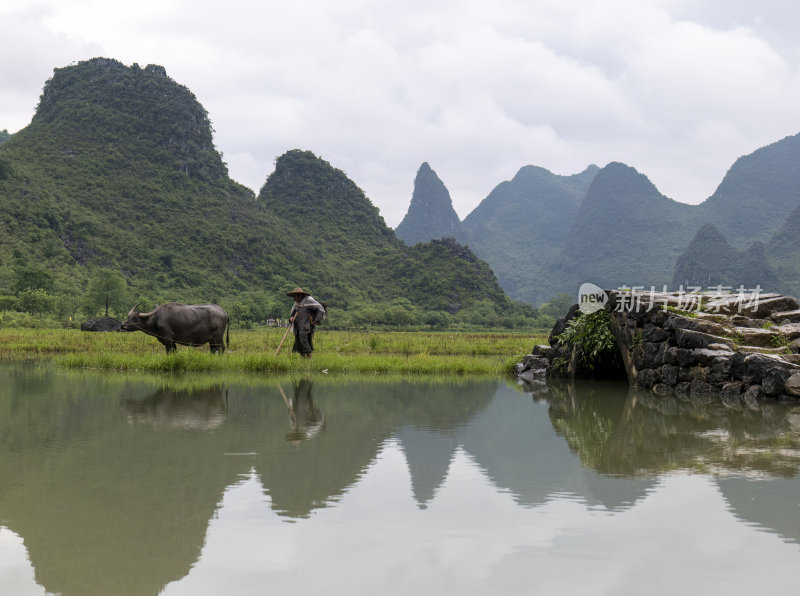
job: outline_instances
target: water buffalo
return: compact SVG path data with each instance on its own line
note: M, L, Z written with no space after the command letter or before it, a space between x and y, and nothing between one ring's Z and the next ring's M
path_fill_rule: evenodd
M229 340L229 317L221 307L215 304L201 305L185 305L173 302L157 306L153 311L146 313L137 313L134 306L121 326L122 331L134 331L139 330L158 339L165 347L167 353L175 351L176 345L199 346L209 343L211 353L223 352Z

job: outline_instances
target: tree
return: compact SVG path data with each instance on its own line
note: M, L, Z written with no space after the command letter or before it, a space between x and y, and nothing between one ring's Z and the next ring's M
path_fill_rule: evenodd
M98 268L92 274L87 288L85 301L87 313L93 315L104 308L106 317L109 317L109 308L118 311L124 311L126 307L127 295L127 283L124 277L117 271L106 268Z
M452 323L453 317L448 313L444 311L431 311L425 315L425 323L435 328L443 329Z
M44 289L26 289L19 294L19 306L25 312L35 315L41 315L51 312L54 304L54 298L48 294Z
M540 314L557 319L564 316L572 305L577 302L576 296L565 293L560 293L551 298L549 302L539 307Z
M253 316L251 306L249 303L244 303L238 300L235 300L230 302L225 303L224 308L231 319L243 325L249 329L252 325Z

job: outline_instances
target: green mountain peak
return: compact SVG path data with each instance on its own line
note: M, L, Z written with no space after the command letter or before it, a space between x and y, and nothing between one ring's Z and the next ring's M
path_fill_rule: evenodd
M444 184L425 161L418 170L414 183L414 190L409 208L404 218L395 231L398 237L408 245L413 245L419 242L425 242L446 237L456 237L460 232L460 221L453 207L450 195Z
M75 156L81 151L92 150L103 153L113 147L113 154L119 159L143 159L169 165L189 177L210 181L227 177L227 169L213 143L211 124L207 113L191 91L169 78L163 66L151 65L141 68L136 64L128 67L113 59L94 58L67 67L55 69L52 77L46 82L33 119L25 134L47 135L47 141L67 156ZM119 138L125 138L125 144L119 143Z
M734 291L740 287L753 288L758 285L765 291L775 291L778 283L777 275L769 265L763 243L753 242L748 249L740 251L733 247L719 230L712 224L705 224L699 228L685 251L678 257L672 282L675 290L682 285L686 290L690 287L699 287L705 290L719 286L727 287Z

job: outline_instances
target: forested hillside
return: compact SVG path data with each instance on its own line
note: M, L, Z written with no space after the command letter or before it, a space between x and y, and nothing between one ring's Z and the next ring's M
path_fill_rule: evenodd
M559 176L539 167L525 166L519 170L512 180L499 184L462 222L463 234L457 238L469 245L480 257L490 262L505 291L514 298L531 302L545 302L563 289L554 290L553 277L546 272L564 248L568 233L584 197L599 168L591 166L582 172L571 176Z
M800 134L790 136L741 157L733 164L712 196L697 207L697 218L714 224L731 243L739 248L744 248L754 241L767 241L775 232L790 212L800 205Z
M0 311L20 310L62 318L99 315L106 297L110 297L112 315L126 312L135 301L148 307L163 301L219 302L244 322L285 315L289 301L282 293L299 284L333 305L340 321L387 323L395 321L424 324L505 320L511 325L532 323L536 311L506 299L490 269L465 248L430 244L410 250L399 241L361 190L345 174L310 152L294 150L282 155L258 196L229 178L227 168L214 144L209 116L189 90L170 79L162 66L128 67L112 59L98 58L56 70L45 86L32 122L0 147Z
M737 250L712 224L706 224L699 229L684 253L678 258L672 283L673 287L699 287L703 289L720 286L729 287L735 291L740 285L746 288L754 288L758 285L767 290L775 290L779 286L778 277L769 265L762 242L755 242L746 250Z
M555 262L558 273L572 279L577 288L584 280L615 288L624 285L661 286L672 279L676 259L701 224L692 218L691 206L674 201L662 195L648 179L633 168L619 163L611 163L598 172L589 189L569 233L561 259Z
M800 296L800 205L790 213L766 244L766 252L771 266L779 277L781 290L793 296Z

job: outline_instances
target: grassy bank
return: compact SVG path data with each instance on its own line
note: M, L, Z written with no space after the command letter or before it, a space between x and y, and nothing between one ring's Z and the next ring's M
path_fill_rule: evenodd
M177 353L166 357L163 347L153 338L140 333L87 333L74 330L0 329L0 359L51 361L60 367L157 372L216 372L237 371L255 373L321 372L350 374L467 375L493 375L510 373L515 363L537 343L547 342L542 335L498 333L352 332L320 330L315 337L316 351L312 360L302 359L291 351L292 335L288 337L279 355L274 355L286 329L233 330L229 350L222 357L210 355L207 348L179 348Z

